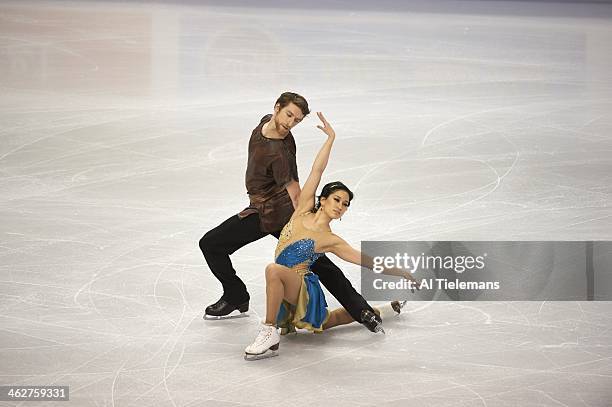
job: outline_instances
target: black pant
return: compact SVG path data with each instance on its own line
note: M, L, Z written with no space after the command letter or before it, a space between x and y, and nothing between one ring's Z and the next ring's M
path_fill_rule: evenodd
M223 294L222 298L232 304L238 305L250 299L246 286L236 274L231 262L229 255L246 245L262 238L269 234L274 236L278 239L280 231L271 233L261 232L259 214L253 214L242 219L236 215L231 217L215 228L206 233L198 242L211 271L223 286ZM361 295L356 291L340 269L325 256L321 256L310 268L318 276L321 282L327 289L351 315L355 320L359 321L362 310L366 309L373 311Z

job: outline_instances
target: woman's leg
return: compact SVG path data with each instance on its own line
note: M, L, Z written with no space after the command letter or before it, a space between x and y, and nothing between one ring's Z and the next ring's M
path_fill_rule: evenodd
M351 323L355 321L349 313L345 308L338 308L331 311L329 317L327 321L323 326L324 330L337 326Z
M344 308L338 308L330 312L330 316L327 322L323 326L323 330L328 329L336 326L348 324L355 322L350 313ZM401 310L401 306L398 301L394 301L389 304L394 313L399 314ZM382 311L381 307L373 307L374 312L380 317Z
M296 305L302 281L302 277L291 269L287 267L273 263L268 265L265 270L266 284L266 313L265 324L275 324L277 316L283 299L294 305Z

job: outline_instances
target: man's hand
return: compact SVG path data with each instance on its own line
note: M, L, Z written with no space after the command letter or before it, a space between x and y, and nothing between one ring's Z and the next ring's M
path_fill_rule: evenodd
M324 132L329 138L335 138L335 132L329 123L325 118L321 112L317 112L317 115L323 124L323 126L319 125L317 125L317 129L318 128Z

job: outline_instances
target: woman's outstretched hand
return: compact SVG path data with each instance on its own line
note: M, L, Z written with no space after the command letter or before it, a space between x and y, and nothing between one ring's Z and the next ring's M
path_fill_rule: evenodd
M325 118L321 112L317 112L317 115L321 121L323 125L324 126L318 125L317 124L317 128L318 128L324 132L329 138L335 138L335 132L329 123Z
M420 288L421 282L415 278L413 277L412 273L408 272L404 272L402 276L405 280L409 281L410 285L411 292L414 293L416 288L416 290L420 290Z
M421 282L414 277L411 272L402 269L394 268L386 268L383 272L383 274L397 276L401 277L408 281L410 285L410 289L413 294L416 290L420 290Z

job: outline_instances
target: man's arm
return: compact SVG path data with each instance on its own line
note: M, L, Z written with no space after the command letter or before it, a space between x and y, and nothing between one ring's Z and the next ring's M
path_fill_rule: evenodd
M287 184L286 189L291 199L294 209L294 210L297 209L298 204L301 191L299 183L294 180Z

